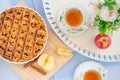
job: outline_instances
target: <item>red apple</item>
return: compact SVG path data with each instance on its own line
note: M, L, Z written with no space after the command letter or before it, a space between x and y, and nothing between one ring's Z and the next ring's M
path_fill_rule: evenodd
M95 37L94 41L97 47L101 49L105 49L108 48L111 44L111 38L106 34L99 34Z

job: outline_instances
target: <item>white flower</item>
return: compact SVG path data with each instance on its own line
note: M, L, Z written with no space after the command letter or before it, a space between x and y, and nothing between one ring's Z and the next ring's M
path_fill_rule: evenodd
M104 7L106 6L102 7L100 14L101 19L105 21L109 21L112 22L116 19L117 15L117 10L114 9L110 11L108 8L109 7Z

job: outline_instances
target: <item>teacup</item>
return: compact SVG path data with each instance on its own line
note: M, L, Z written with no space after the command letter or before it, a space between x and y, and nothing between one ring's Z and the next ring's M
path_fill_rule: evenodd
M94 69L90 69L92 70L88 70L84 72L81 78L81 80L104 80L104 76L106 75L103 75L107 72L102 72L96 69L97 70Z
M57 15L57 23L59 27L63 33L74 36L79 34L82 33L88 29L87 24L88 19L87 15L88 17L86 10L81 6L77 4L71 4L69 5L68 5L61 9L60 10Z
M74 80L108 80L107 77L107 70L100 64L96 62L92 61L86 61L84 62L79 65L78 66L75 71L74 74Z

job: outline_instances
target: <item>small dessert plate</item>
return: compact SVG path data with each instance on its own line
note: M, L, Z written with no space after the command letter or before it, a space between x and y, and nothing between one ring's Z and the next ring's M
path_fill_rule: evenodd
M80 5L76 4L70 4L66 6L61 8L57 14L57 23L62 32L66 34L71 36L75 36L86 31L88 28L87 26L88 22L88 16L87 11L83 8L85 7L83 7L79 4ZM68 17L68 21L67 19Z
M92 61L87 61L82 63L76 68L76 69L74 73L74 80L86 80L84 78L85 74L89 71L95 71L100 75L100 79L97 80L109 80L107 78L107 72L105 68L100 64L96 62ZM94 79L96 80L98 79ZM91 74L91 76L92 76L92 75ZM90 77L90 76L89 75L89 77ZM95 78L95 77L94 76L94 78Z

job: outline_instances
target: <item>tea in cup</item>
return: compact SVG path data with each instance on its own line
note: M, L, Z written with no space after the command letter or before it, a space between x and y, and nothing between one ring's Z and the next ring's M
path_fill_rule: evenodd
M101 75L98 71L94 70L89 70L85 72L83 76L83 80L102 80L101 77Z
M73 9L69 9L66 13L65 16L65 20L68 26L69 25L71 27L75 27L80 26L83 22L83 15L81 11L75 8L71 8Z

